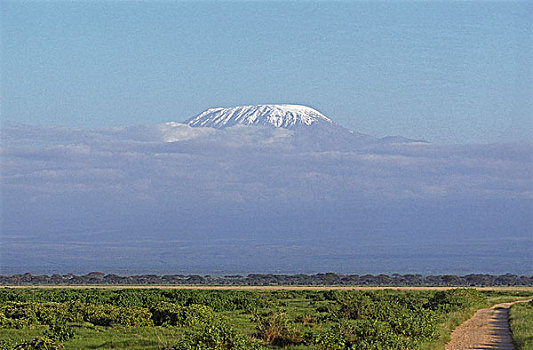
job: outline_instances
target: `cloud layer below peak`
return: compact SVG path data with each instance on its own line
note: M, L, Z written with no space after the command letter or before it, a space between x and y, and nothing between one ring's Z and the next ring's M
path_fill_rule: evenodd
M519 216L532 208L533 184L533 148L531 144L441 145L422 143L370 143L347 148L336 145L334 139L313 140L313 135L300 135L296 130L256 127L235 127L219 130L208 128L193 128L178 122L113 129L89 130L9 124L2 129L3 247L3 269L14 269L29 247L49 242L63 248L51 248L50 257L62 249L74 254L73 242L84 244L91 240L83 232L112 232L103 237L112 242L151 240L182 240L190 243L174 244L186 250L199 243L199 255L212 251L204 245L214 239L244 239L251 252L258 242L274 242L281 237L295 240L294 252L271 251L254 264L245 259L231 264L223 258L187 264L173 254L155 247L145 254L159 256L165 263L182 268L201 270L221 263L226 270L239 270L238 266L252 266L254 270L266 269L272 257L277 257L281 270L306 270L297 266L337 266L332 261L325 265L311 263L304 252L316 249L324 253L362 244L375 244L390 253L391 245L418 240L420 244L484 238L522 240L532 237L531 219ZM104 259L109 269L134 263L127 255L122 260ZM288 253L300 256L300 265L283 260ZM95 248L96 256L108 256L111 247ZM332 240L329 244L318 243L325 237L325 229ZM220 251L235 254L235 244ZM531 248L519 253L531 258ZM72 261L63 263L72 268ZM162 269L154 263L153 269Z

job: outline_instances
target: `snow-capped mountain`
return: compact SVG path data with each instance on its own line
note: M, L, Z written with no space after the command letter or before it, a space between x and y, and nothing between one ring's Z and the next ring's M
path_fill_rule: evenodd
M334 125L333 121L314 109L310 107L300 105L278 104L264 105L239 106L227 108L211 108L194 117L187 121L188 125L194 127L210 127L220 129L240 125L271 126L281 128L292 129L301 126L308 126L320 124L327 124Z
M297 149L304 150L334 150L351 149L375 143L377 139L371 136L354 132L339 125L318 111L310 107L300 105L282 104L267 104L269 105L241 106L226 108L211 108L184 122L189 126L195 128L207 127L222 130L228 130L234 127L261 127L273 130L285 129L292 134L290 144Z
M425 141L412 140L399 136L379 138L349 130L331 120L315 109L306 106L282 104L276 105L241 106L226 108L211 108L182 123L176 122L169 122L157 124L146 124L117 129L94 131L88 137L94 141L112 138L118 138L138 142L155 142L176 143L172 147L186 147L196 147L200 150L208 144L240 145L244 148L267 145L272 148L278 147L285 150L291 149L297 151L345 151L391 144L421 142Z
M352 131L337 124L317 110L307 106L287 104L267 104L261 105L240 106L224 108L210 108L185 122L191 128L209 128L222 130L238 126L258 126L275 129L286 129L293 132L291 144L297 148L319 150L344 150L369 146L378 144L401 143L407 143L416 141L400 137L388 137L380 139L372 136Z

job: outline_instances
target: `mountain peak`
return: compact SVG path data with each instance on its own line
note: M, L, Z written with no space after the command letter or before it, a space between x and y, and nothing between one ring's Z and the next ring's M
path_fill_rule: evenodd
M269 126L290 129L301 126L309 126L320 123L334 124L331 120L313 108L301 105L281 104L267 104L263 105L240 106L225 108L211 108L190 119L186 122L189 126L196 127L210 127L219 129L239 125L246 125Z

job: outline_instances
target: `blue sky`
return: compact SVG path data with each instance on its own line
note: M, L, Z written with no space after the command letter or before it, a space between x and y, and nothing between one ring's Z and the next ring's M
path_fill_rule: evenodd
M254 2L131 2L113 1L81 2L1 1L1 78L2 120L41 125L58 125L83 128L115 127L172 120L183 121L209 107L267 103L297 103L313 106L345 127L375 136L398 135L441 143L483 143L525 141L533 134L532 110L533 2L328 2L324 1Z

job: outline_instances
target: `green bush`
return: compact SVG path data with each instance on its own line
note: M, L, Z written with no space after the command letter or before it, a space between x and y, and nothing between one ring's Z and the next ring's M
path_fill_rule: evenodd
M433 310L437 310L441 312L451 312L472 307L479 304L483 303L486 299L482 293L475 289L458 288L449 290L436 292L432 298L427 302L427 307Z
M12 320L20 321L24 324L34 324L38 323L37 315L35 311L36 304L28 303L20 303L10 303L2 305L1 312L5 318Z
M254 335L258 338L266 342L274 345L283 346L300 343L303 341L303 337L300 331L296 329L286 316L285 313L274 311L267 313L254 315L253 319L256 325L256 331Z
M318 335L314 339L314 344L318 345L320 349L327 350L342 350L346 348L347 342L345 337L341 334L332 330Z
M0 340L0 350L11 350L15 347L16 343L14 341L10 340Z
M115 290L86 289L82 290L63 289L51 290L34 289L30 290L22 290L5 289L0 291L0 303L59 303L63 304L71 302L84 304L107 305L118 307L143 307L164 302L185 306L196 304L209 306L216 312L243 310L249 310L269 306L272 301L258 293L249 291L207 290L177 290L149 289L137 290L133 289ZM273 299L277 300L278 296L272 295ZM287 295L291 297L295 294Z
M327 331L318 335L315 339L315 343L320 349L329 350L349 350L353 349L362 350L380 350L384 349L391 350L406 350L415 348L413 341L410 339L399 335L395 333L388 323L380 321L363 319L364 320L346 321L335 324Z
M148 326L152 325L152 315L148 309L139 307L116 307L108 305L89 305L91 304L85 306L84 310L85 314L83 319L94 324L94 325L109 326L113 324L117 324L127 326Z
M114 307L112 311L112 323L128 326L140 327L145 326L152 326L152 315L150 311L146 308L138 307Z
M261 349L260 345L256 342L250 341L230 326L223 324L217 323L203 326L203 327L186 333L182 338L179 343L169 349L176 350L250 350Z
M66 304L52 303L32 303L26 302L22 303L17 302L13 303L6 303L0 307L0 324L6 327L18 328L32 324L55 324L56 320L79 321L82 319L75 313L71 313Z
M58 343L51 339L43 337L38 337L31 340L22 342L14 346L13 350L58 350L63 349L63 345Z
M435 339L437 336L437 325L438 321L435 313L429 310L420 309L418 310L413 310L405 311L396 315L393 317L388 318L388 322L395 333L403 336L422 341L427 341Z
M74 336L74 328L73 328L65 323L59 322L49 326L48 330L43 333L44 337L51 339L58 342L62 342L66 341L70 339Z
M113 310L113 306L99 305L86 305L84 311L85 315L84 316L84 320L89 322L95 325L104 326L109 326L113 323L114 319L112 314Z
M385 349L392 350L402 350L413 349L414 347L413 341L409 338L396 333L388 322L376 320L357 320L353 328L353 338L348 342L349 346L348 349L375 350Z
M361 293L356 293L358 294L351 295L338 301L338 312L334 316L335 318L358 319L366 319L375 316L376 310L376 306L373 301L368 295Z
M108 326L112 324L118 324L128 326L148 326L152 324L151 318L152 316L147 308L135 307L116 307L109 305L85 304L76 301L61 304L53 302L51 303L9 303L5 304L0 307L0 326L12 328L22 328L32 324L41 324L54 325L59 322L78 322L85 321L93 323L95 325Z
M206 324L216 319L216 314L210 307L203 305L196 305L182 306L166 302L162 302L156 305L155 305L150 308L154 325L161 326L192 326Z
M322 310L329 309L327 313L321 316L322 320L328 323L337 322L330 330L322 333L315 339L315 343L323 349L408 349L413 348L415 343L434 340L437 336L438 313L428 307L431 295L427 293L386 291L368 292L340 292L327 294L327 299L333 299L335 302L326 308L322 307Z

